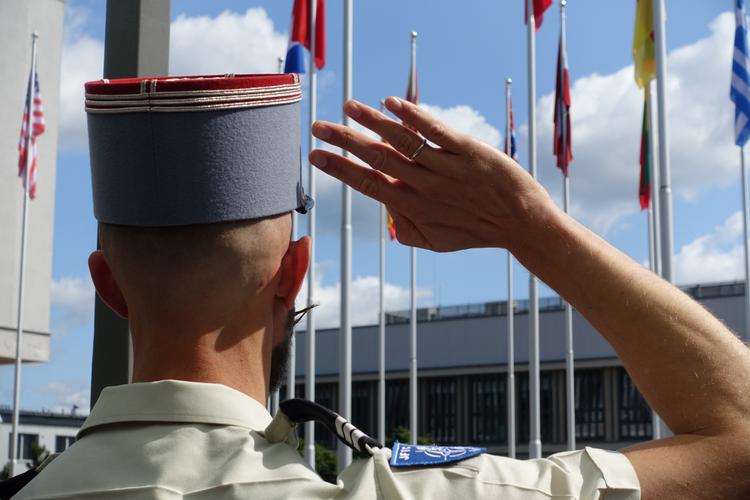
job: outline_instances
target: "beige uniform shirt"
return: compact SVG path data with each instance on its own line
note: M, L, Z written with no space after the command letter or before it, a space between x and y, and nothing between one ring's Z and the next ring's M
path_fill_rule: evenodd
M630 463L621 453L592 449L557 454L545 459L522 461L485 454L459 462L433 467L391 468L388 462L390 450L377 450L372 458L356 461L340 475L336 485L325 482L306 466L296 449L285 442L269 443L262 435L272 418L262 405L246 395L222 385L172 381L161 381L106 388L79 432L79 441L46 466L38 476L14 498L25 499L192 499L407 499L426 498L483 499L636 499L640 497L638 480Z

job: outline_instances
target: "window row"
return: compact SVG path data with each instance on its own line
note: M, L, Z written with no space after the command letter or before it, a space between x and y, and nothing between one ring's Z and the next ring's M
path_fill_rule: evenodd
M443 444L475 444L487 446L506 446L508 432L507 375L503 373L430 377L420 377L418 389L418 432L432 441ZM574 378L575 392L575 423L576 441L583 442L646 440L652 437L652 412L623 368L577 369ZM544 443L566 443L566 391L564 370L544 370L540 378L540 418L541 438ZM352 385L352 422L366 433L375 436L377 432L378 383L374 381L356 381ZM386 434L391 434L399 427L409 428L409 380L404 378L386 380ZM529 442L529 382L528 371L515 374L516 438L519 444ZM316 384L316 402L335 410L338 406L338 386L334 382ZM323 426L316 426L316 440L331 447L336 440ZM296 389L297 397L304 397L304 386L300 384ZM281 397L285 397L283 387Z

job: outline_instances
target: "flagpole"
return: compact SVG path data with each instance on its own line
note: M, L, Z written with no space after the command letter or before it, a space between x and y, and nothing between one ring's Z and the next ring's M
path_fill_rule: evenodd
M672 259L673 251L672 198L667 121L667 105L666 80L667 76L666 57L665 12L663 0L657 0L653 2L654 14L655 55L657 75L656 82L657 90L659 151L660 187L661 259L662 277L669 282L673 281Z
M740 149L741 174L742 192L743 228L744 263L745 265L745 339L750 338L750 254L748 250L748 204L747 181L747 172L743 144Z
M507 297L506 308L507 330L507 388L506 392L507 398L507 431L508 455L511 459L516 457L515 401L514 346L514 311L513 288L513 254L507 250ZM512 157L511 102L511 92L512 78L506 78L506 117L505 150L508 155Z
M26 107L27 111L26 122L26 161L24 177L24 188L22 222L21 247L19 274L16 344L16 349L14 379L14 398L10 449L11 453L11 478L18 473L18 436L21 375L22 355L23 307L27 238L29 192L31 180L31 168L33 160L32 146L33 124L33 112L34 86L36 71L36 48L38 33L34 32L32 36L32 62L27 91L27 98Z
M317 69L315 64L316 44L316 0L309 0L310 18L309 28L310 32L309 85L309 125L308 130L309 152L316 148L316 140L311 131L312 125L316 119L317 83ZM306 359L305 398L309 401L315 401L316 387L316 313L314 309L309 309L307 316L306 331ZM307 280L308 291L307 296L307 308L317 303L316 290L315 248L316 242L316 210L311 210L308 215L308 234L311 240L310 255L310 261ZM307 464L314 470L316 465L315 448L315 427L313 421L307 421L305 425L305 444L304 457ZM316 194L316 170L312 165L308 165L309 169L308 186L310 196L315 200ZM296 381L290 378L291 384L290 398L295 398Z
M339 414L348 420L351 416L351 329L350 306L352 226L351 217L351 190L346 184L342 184L342 242L341 271L341 312L339 347ZM353 0L345 0L344 17L344 87L343 97L344 103L352 98L352 58L353 44L352 40L353 22ZM339 469L343 470L351 463L352 455L351 448L339 441L338 446L338 459ZM351 126L351 120L345 113L342 120L345 126ZM349 153L344 150L343 155L348 157Z
M565 300L565 312L564 316L565 330L565 365L567 442L568 450L575 450L576 446L575 423L575 381L572 306ZM564 212L568 215L570 208L570 180L567 172L563 171L563 198ZM567 50L565 42L566 32L566 17L565 8L567 4L566 0L561 0L560 5L561 38L562 50ZM567 167L568 161L568 130L564 123L562 129L562 156ZM568 123L567 118L563 121Z
M386 331L385 326L385 299L384 295L386 258L385 257L386 244L385 237L386 228L385 227L387 218L386 209L384 204L380 204L379 217L379 247L380 252L379 301L379 338L378 361L379 367L378 390L378 441L384 444L386 439L385 432L385 403L386 399L385 374L385 346L386 340L385 335ZM384 101L380 101L380 110L382 114L385 110Z
M411 265L411 286L410 301L411 305L410 318L410 335L411 339L410 356L410 431L412 444L416 444L418 439L418 404L417 339L417 318L416 295L417 267L417 257L416 248L412 246L410 249ZM410 85L414 94L416 91L416 78L413 76L416 71L416 45L417 31L411 31L411 66Z
M657 135L658 119L653 105L654 99L652 82L650 80L646 85L646 94L648 115L648 119L650 123L648 140L650 141L650 153L649 158L651 162L650 168L652 197L651 198L651 209L652 213L651 217L653 236L653 250L654 254L652 266L652 270L658 275L662 276L661 255L661 232L660 209L661 203L658 194L654 192L659 183L660 174L659 169ZM661 439L661 421L656 411L652 409L652 439Z
M540 374L539 355L539 321L538 298L538 285L537 278L530 272L529 277L529 397L530 411L529 434L529 458L541 458L539 378ZM528 64L529 154L529 171L533 178L537 178L536 159L536 107L535 103L536 85L535 58L535 20L533 4L532 0L527 0L527 10L528 16L527 29L528 51Z

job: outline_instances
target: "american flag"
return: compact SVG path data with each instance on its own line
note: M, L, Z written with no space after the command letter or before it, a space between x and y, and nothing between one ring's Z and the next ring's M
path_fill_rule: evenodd
M19 164L18 162L19 175L22 179L24 189L26 186L27 178L31 178L28 190L30 198L34 199L36 194L37 178L37 160L36 137L42 134L45 130L45 124L37 72L33 72L34 81L33 110L31 125L31 135L29 138L28 131L29 96L27 91L20 137L19 142ZM29 146L31 150L30 175L27 175L27 157Z

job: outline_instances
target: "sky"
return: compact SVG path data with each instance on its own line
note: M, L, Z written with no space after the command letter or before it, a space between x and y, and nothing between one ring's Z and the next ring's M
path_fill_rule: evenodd
M453 2L442 0L354 2L353 96L374 106L386 95L404 95L408 77L410 31L418 31L419 96L423 106L449 124L494 146L501 145L505 126L504 81L511 77L520 163L526 166L528 109L526 31L521 0ZM733 146L732 107L728 97L734 21L730 1L666 0L668 61L667 109L674 198L675 281L681 285L742 279L742 225L738 150ZM567 1L567 45L571 80L573 160L571 170L571 214L640 263L648 260L646 214L640 211L637 197L642 96L634 81L631 51L635 2ZM61 113L57 172L51 320L51 362L23 368L22 409L88 409L93 327L93 290L85 261L95 245L96 224L93 218L82 84L101 77L106 3L98 0L67 0L60 95ZM234 1L172 0L169 74L248 73L277 72L277 58L286 54L292 0ZM418 302L420 306L466 304L506 298L505 251L486 249L440 254L418 251ZM536 38L538 171L541 182L558 202L562 199L562 181L552 155L555 66L559 33L558 2L548 10ZM319 173L317 198L318 238L316 245L320 327L338 325L341 212L340 183ZM355 193L353 203L353 254L352 313L354 325L376 323L378 288L378 206ZM327 64L318 76L318 118L341 122L343 47L343 1L327 1ZM390 310L409 308L409 250L397 243L387 244L386 307ZM0 368L0 404L11 404L13 380L11 366ZM516 299L527 295L528 273L516 265L514 288ZM307 95L303 101L303 123L307 124ZM542 286L543 296L555 292ZM302 217L300 231L307 231Z

